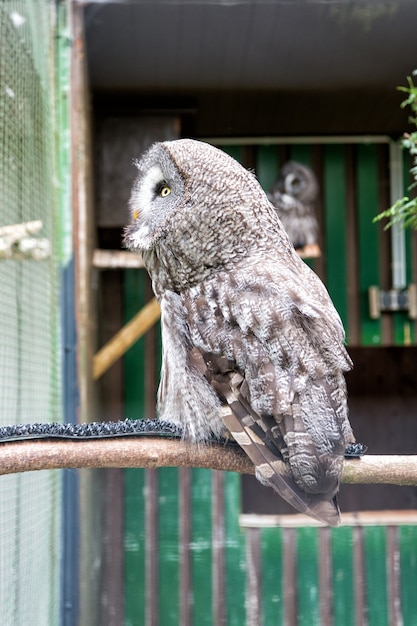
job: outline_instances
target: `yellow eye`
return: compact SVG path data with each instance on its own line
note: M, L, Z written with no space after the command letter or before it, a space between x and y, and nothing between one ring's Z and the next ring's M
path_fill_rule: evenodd
M136 208L133 212L133 219L136 220L138 219L139 215L139 210L137 209Z
M165 185L161 188L160 192L160 196L164 198L168 196L171 192L171 188L169 186Z

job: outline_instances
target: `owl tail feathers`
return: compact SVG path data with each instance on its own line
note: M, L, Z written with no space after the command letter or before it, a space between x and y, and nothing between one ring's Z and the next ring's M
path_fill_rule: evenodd
M276 473L267 479L264 478L259 471L255 471L255 475L260 482L270 487L299 511L321 522L331 526L336 526L340 525L340 510L335 496L329 500L324 496L307 494L299 489L295 482L290 478L279 476L278 481ZM284 481L284 488L282 488L282 481Z
M195 348L190 355L190 359L198 371L205 376L218 394L223 403L222 407L222 421L234 439L255 465L256 478L262 483L273 488L276 492L296 509L326 524L337 526L340 522L340 513L334 493L330 494L315 494L307 493L298 486L287 464L283 467L282 456L272 437L268 435L268 426L258 413L252 409L245 394L244 377L235 370L235 364L226 358L209 353L202 353Z
M300 512L331 526L338 526L340 522L340 513L336 498L332 495L307 493L300 489L292 476L283 472L283 462L279 450L268 441L262 426L262 419L252 408L240 392L242 377L237 373L230 373L228 384L218 384L218 390L228 404L222 406L222 416L224 424L235 440L255 465L255 476L261 483L270 487Z
M338 526L340 522L340 513L336 497L326 498L325 494L309 494L301 490L290 475L284 475L282 467L283 461L278 458L250 427L246 427L236 416L231 406L224 406L223 411L223 421L235 440L242 448L255 465L255 476L263 484L270 487L295 508L299 511L321 522L331 526Z
M314 511L314 515L318 520L335 527L340 525L341 521L339 507L336 495L330 500L321 499L316 497L315 501L310 504L310 508Z

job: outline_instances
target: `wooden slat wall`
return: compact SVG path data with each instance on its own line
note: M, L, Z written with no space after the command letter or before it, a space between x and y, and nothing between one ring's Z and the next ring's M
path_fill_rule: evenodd
M292 528L242 528L238 522L241 509L240 476L200 469L163 468L159 470L126 470L124 476L125 501L124 550L125 626L220 626L417 626L417 526L390 527ZM349 342L353 345L404 344L405 333L414 342L414 327L404 314L396 314L378 322L368 318L366 301L368 285L375 283L386 289L390 286L389 234L372 223L372 217L388 203L387 168L387 145L325 145L247 146L229 146L227 151L247 166L255 168L262 185L269 190L281 165L290 158L312 166L322 184L318 213L322 228L322 257L310 263L325 282L347 328ZM126 417L137 418L153 415L160 356L160 336L156 331L135 345L124 358ZM150 284L145 272L129 270L124 273L125 315L128 320L151 296ZM415 238L407 234L408 281L415 276Z
M201 490L201 476L196 479L197 494L188 503L193 515L187 520L191 527L191 542L180 538L176 532L184 515L175 504L170 510L168 520L163 520L165 506L171 505L164 479L159 483L157 514L140 526L142 503L131 501L126 505L127 521L137 519L135 538L132 542L132 523L126 525L131 540L125 543L125 572L125 625L214 624L260 626L274 625L299 626L396 626L417 624L417 599L415 593L417 582L417 528L413 526L319 528L247 528L243 530L238 527L239 506L233 511L234 534L228 534L228 524L222 515L215 521L225 539L219 543L217 532L211 532L211 519L204 516L211 501L209 483ZM180 553L191 552L187 592L181 577L183 570ZM153 539L154 523L157 530L157 543ZM219 571L219 561L226 563L223 571ZM141 487L140 481L130 487L135 490ZM131 558L134 554L139 557L135 564ZM213 578L221 572L217 583ZM187 614L186 621L178 618Z

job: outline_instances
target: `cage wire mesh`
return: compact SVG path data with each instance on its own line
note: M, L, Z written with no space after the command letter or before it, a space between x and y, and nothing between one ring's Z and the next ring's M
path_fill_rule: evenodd
M51 241L51 254L44 260L0 258L0 425L40 421L59 421L62 415L61 396L58 272L59 268L55 173L54 56L55 4L50 0L0 0L0 227L41 219L43 225L40 236ZM0 476L0 624L6 626L58 624L59 598L60 508L61 485L59 472L45 472Z

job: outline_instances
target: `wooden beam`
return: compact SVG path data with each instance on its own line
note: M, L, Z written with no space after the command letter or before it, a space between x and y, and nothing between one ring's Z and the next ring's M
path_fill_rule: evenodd
M159 318L160 314L160 309L157 300L154 298L146 305L106 344L97 352L93 359L93 378L96 380L118 359L142 336L154 325Z
M135 269L145 267L142 258L139 254L126 251L116 250L95 249L93 253L93 266L98 269L120 269L118 268L129 269L133 268Z

